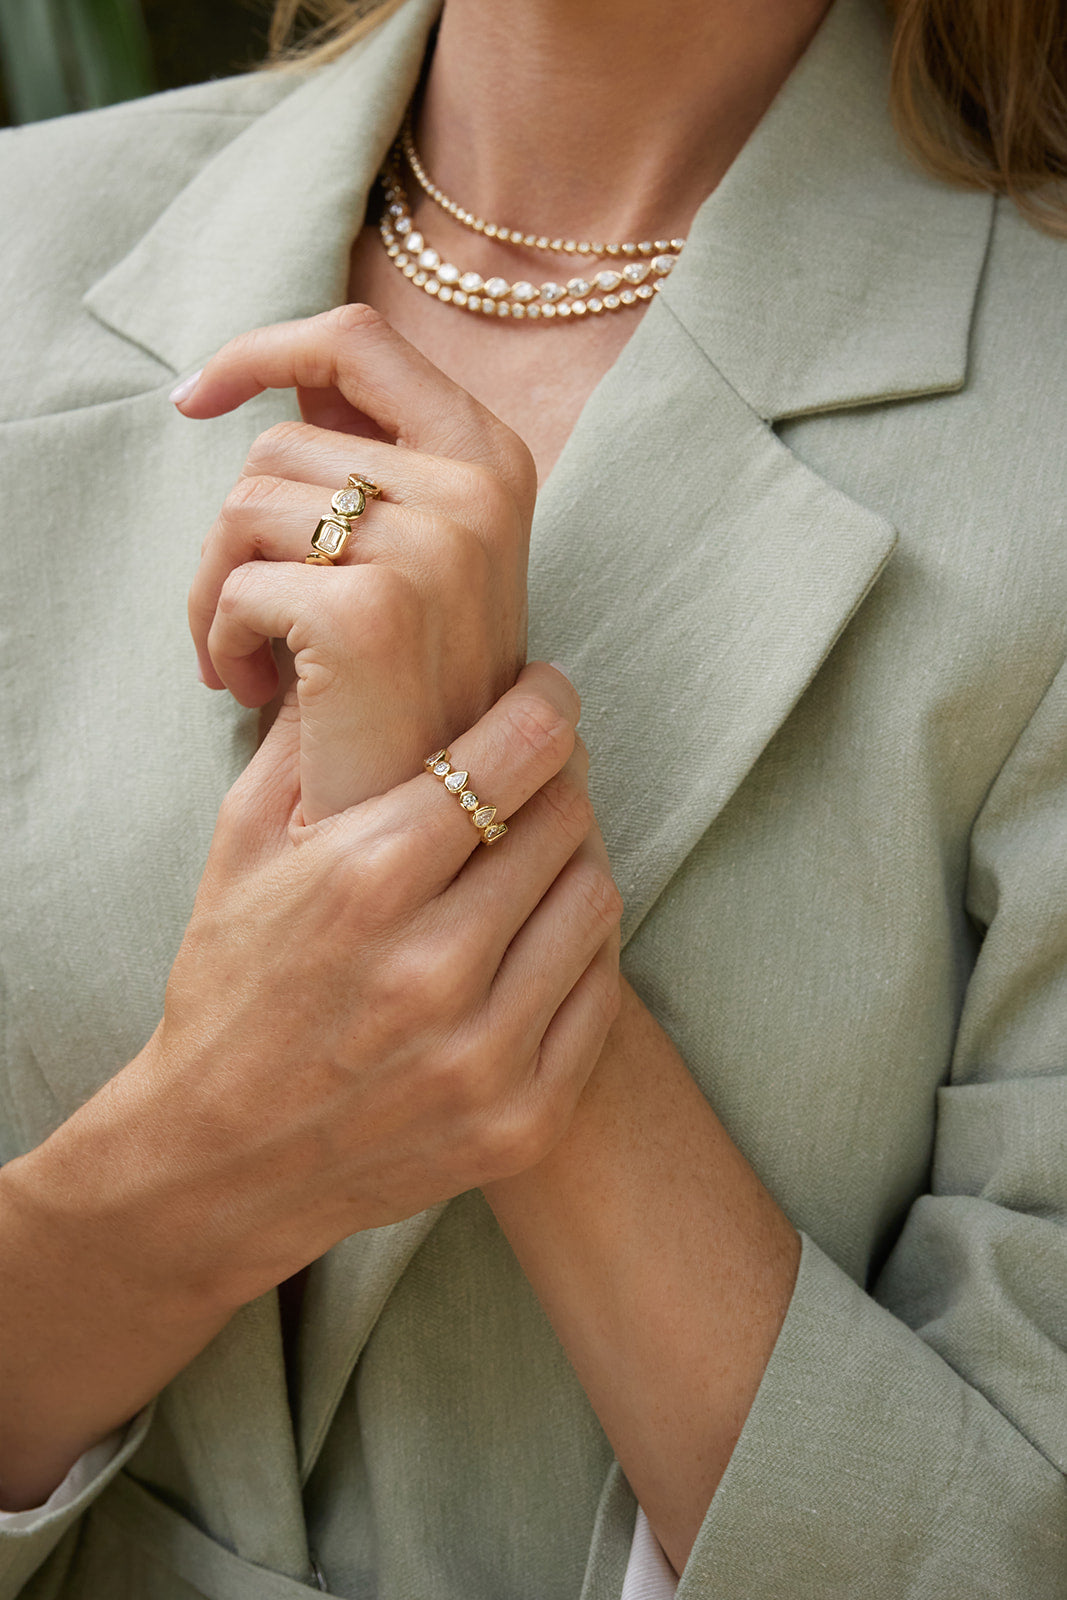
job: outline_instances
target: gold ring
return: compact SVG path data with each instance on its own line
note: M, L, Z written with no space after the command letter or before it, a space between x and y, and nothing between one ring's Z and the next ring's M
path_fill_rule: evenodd
M423 765L432 775L442 780L446 789L457 797L462 808L467 812L476 828L481 832L484 843L491 844L508 831L507 824L495 821L496 808L480 801L475 793L467 787L469 773L464 770L452 770L451 755L447 749L442 749L427 758Z
M331 502L331 513L320 520L311 541L311 550L305 558L305 564L333 565L343 552L353 532L355 520L365 512L367 498L381 498L381 488L357 474L350 474L346 487L334 493Z

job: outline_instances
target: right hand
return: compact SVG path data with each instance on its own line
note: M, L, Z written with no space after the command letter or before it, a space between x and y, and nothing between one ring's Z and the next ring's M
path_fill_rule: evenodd
M536 1163L562 1135L615 1014L618 996L616 927L621 903L608 871L583 845L592 825L582 746L576 744L577 695L562 674L538 663L452 749L454 769L465 767L503 820L519 813L505 838L486 849L459 803L426 771L384 795L310 827L293 821L298 799L287 726L279 723L225 801L191 920L168 983L163 1021L148 1048L52 1137L82 1140L94 1174L117 1173L125 1194L136 1171L122 1230L138 1270L201 1286L216 1307L235 1307L272 1287L352 1232L395 1221L443 1199Z
M228 412L268 388L294 387L305 421L277 425L258 437L206 540L189 599L190 623L205 683L226 688L245 706L262 706L275 695L279 679L269 640L285 640L294 659L300 719L299 757L304 821L314 822L394 786L410 768L411 754L467 730L513 683L526 656L526 569L536 474L529 452L516 435L366 306L348 305L309 319L257 329L233 339L206 363L193 392L179 402L184 415L201 420ZM303 563L315 525L354 468L382 487L383 499L370 501L350 544L332 571Z

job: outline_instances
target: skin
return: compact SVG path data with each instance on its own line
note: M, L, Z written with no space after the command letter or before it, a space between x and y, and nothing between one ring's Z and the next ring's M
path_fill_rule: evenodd
M524 555L535 482L546 477L589 393L634 327L637 311L546 330L483 322L441 306L400 279L368 228L353 244L351 298L362 306L233 342L180 405L189 418L217 416L265 387L296 387L306 422L260 440L208 539L190 613L205 682L267 707L279 688L266 640L287 639L297 679L254 764L225 805L193 920L168 987L167 1014L147 1050L44 1145L0 1173L0 1268L19 1291L7 1297L0 1357L0 1481L6 1505L35 1504L85 1447L135 1411L197 1352L242 1301L291 1276L339 1237L480 1185L554 1325L672 1564L680 1571L750 1407L789 1302L800 1252L797 1233L737 1150L656 1022L616 975L618 903L587 803L572 691L547 667L519 680L526 707L513 723L505 690L524 654ZM679 235L733 158L815 30L824 1L674 0L671 19L634 1L448 0L420 114L419 143L437 182L485 216L603 239ZM471 859L472 829L452 802L430 811L426 776L401 783L442 730L523 816L502 844ZM332 571L298 567L324 496L352 470L352 435L360 435L359 468L389 488L389 502L369 507L359 557ZM442 253L486 275L545 277L544 261L471 235L421 203L415 217ZM329 891L328 910L350 927L343 984L317 898ZM296 983L309 989L300 1015L262 1015ZM203 1154L182 1134L190 1115L221 1130ZM354 1017L375 1015L372 1045L353 1052ZM312 1095L279 1090L313 1058ZM469 938L477 926L484 941L473 975Z

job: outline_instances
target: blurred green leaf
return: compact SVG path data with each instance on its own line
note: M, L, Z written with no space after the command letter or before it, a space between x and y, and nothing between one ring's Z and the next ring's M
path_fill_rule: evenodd
M16 121L27 122L136 97L153 91L154 81L150 48L139 0L0 0L0 47L5 82Z

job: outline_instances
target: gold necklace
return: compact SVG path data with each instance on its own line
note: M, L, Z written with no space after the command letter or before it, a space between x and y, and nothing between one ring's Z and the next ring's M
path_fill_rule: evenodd
M442 302L473 313L530 321L581 318L647 304L659 289L685 245L685 239L610 243L551 239L490 223L459 206L433 184L415 148L409 111L380 176L386 201L379 227L383 245L395 266L417 287ZM403 177L405 161L427 196L464 226L491 239L553 254L575 254L612 263L589 276L535 284L526 280L511 282L495 275L487 280L475 272L465 272L442 256L415 227Z

